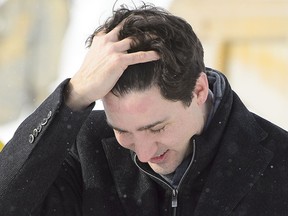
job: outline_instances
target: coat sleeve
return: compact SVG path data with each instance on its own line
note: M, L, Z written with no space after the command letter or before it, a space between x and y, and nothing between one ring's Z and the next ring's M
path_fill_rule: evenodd
M64 181L68 185L75 184L73 178L68 177L75 171L65 172L65 170L73 170L75 165L69 152L74 142L81 127L93 108L94 103L88 108L81 112L72 112L63 102L63 92L68 80L66 80L58 86L56 90L19 126L11 140L6 145L0 154L0 212L4 215L15 215L19 216L30 215L45 199L45 203L49 203L47 196L51 193L55 195L57 188L61 190L62 185Z

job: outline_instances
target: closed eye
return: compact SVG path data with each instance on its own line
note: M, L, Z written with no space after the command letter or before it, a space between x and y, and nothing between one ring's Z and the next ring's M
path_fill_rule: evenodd
M127 134L129 132L121 130L117 129L114 129L114 131L118 134Z
M150 129L150 132L155 134L158 133L163 132L165 130L165 126L161 127L163 128L157 129Z

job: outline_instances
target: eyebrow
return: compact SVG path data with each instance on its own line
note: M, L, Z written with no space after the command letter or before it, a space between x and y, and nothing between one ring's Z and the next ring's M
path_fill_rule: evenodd
M148 125L144 126L138 128L137 131L141 131L148 130L160 124L161 124L166 121L166 117L165 119L158 121L155 122ZM117 127L112 125L108 120L107 118L106 120L107 124L112 128L118 131L123 132L128 132L128 131Z

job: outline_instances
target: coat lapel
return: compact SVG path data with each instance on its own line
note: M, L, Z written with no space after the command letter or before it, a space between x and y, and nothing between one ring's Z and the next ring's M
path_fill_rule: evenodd
M110 169L115 183L120 200L125 210L127 216L151 216L151 215L155 216L159 215L158 210L158 200L157 191L155 188L155 183L149 179L146 175L139 171L135 164L133 163L130 152L129 150L125 149L119 145L114 137L102 141L105 152L108 159Z
M239 124L239 120L231 119L231 123L227 125L227 131L224 133L228 134L221 142L221 146L214 162L195 211L195 216L205 215L222 216L230 215L240 201L251 189L261 176L271 160L273 156L272 152L261 145L260 142L266 138L267 134L250 118L250 121L242 120L246 123L243 125ZM237 122L237 128L235 128L234 122Z

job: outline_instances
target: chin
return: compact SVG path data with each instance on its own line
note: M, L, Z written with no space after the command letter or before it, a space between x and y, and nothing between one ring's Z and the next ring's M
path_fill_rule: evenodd
M176 170L177 166L175 167L176 166L167 167L169 166L164 167L166 166L162 166L155 164L150 164L149 162L149 164L153 171L161 175L167 175L172 173Z

